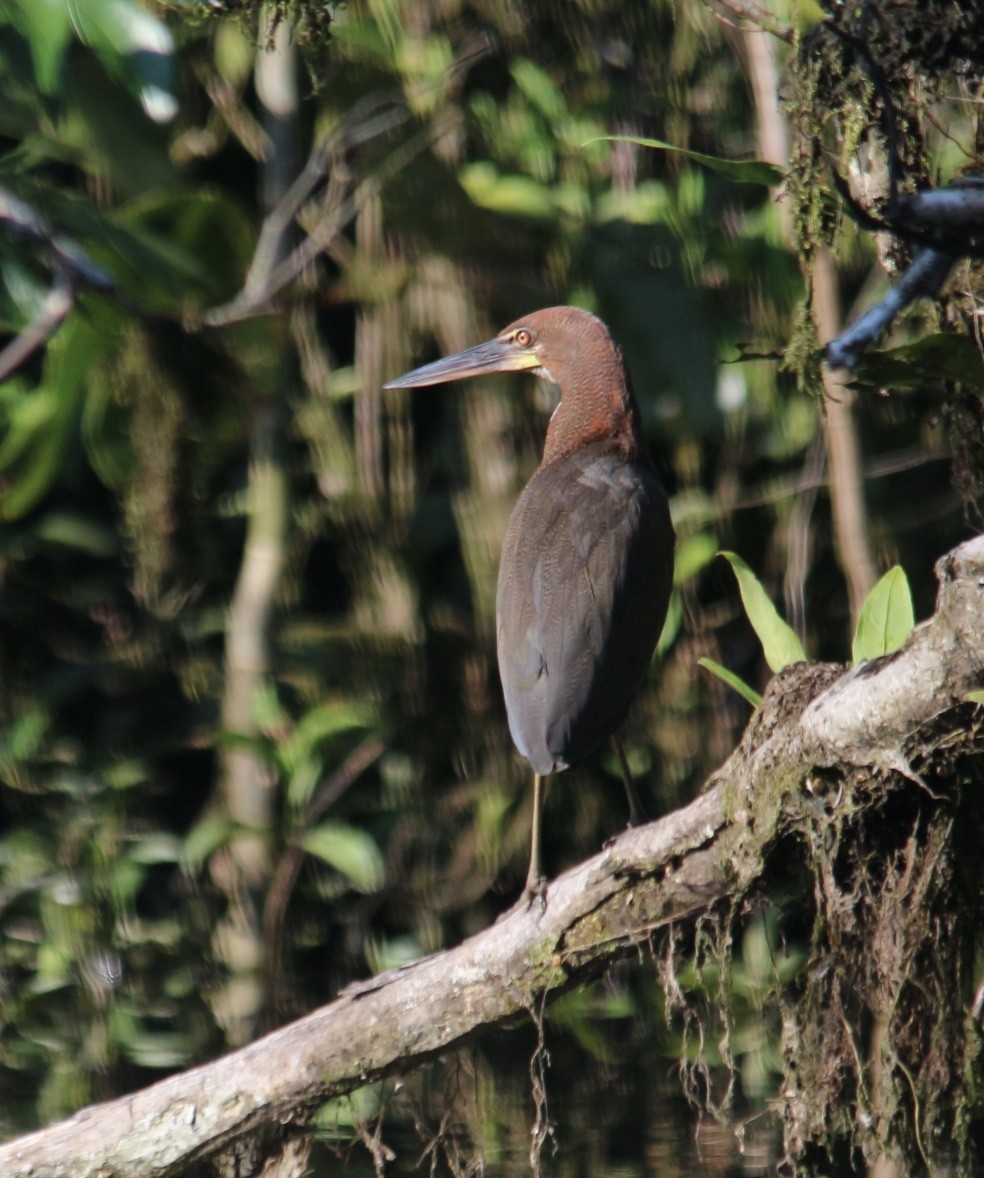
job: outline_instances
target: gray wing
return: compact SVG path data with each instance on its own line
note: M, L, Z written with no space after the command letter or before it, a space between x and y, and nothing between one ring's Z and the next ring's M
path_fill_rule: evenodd
M497 640L499 664L511 733L518 748L540 774L563 769L583 758L610 735L622 720L648 666L665 617L672 581L674 538L665 494L650 466L630 462L590 446L539 470L519 499L507 527L500 568L497 601Z

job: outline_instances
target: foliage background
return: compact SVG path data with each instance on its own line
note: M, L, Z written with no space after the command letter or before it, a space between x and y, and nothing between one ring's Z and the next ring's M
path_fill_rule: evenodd
M676 588L658 659L626 725L627 750L654 816L688 800L736 742L749 708L697 662L709 656L760 688L767 671L720 548L742 553L815 658L847 660L860 600L880 572L903 565L920 618L933 607L932 561L974 528L981 383L975 265L966 262L947 304L912 311L893 342L923 342L867 367L861 396L822 384L815 337L884 288L884 247L840 217L819 157L804 150L804 117L846 173L866 173L875 151L847 70L838 107L812 109L809 71L789 70L789 46L745 31L701 0L580 0L576 3L356 0L343 6L7 0L0 8L0 186L46 220L44 234L25 234L6 216L0 247L0 326L11 340L40 318L67 282L72 302L45 341L0 386L0 1132L10 1135L204 1058L330 998L348 981L461 939L509 905L523 878L529 817L528 773L508 741L494 661L494 586L499 543L515 494L535 467L551 403L543 388L509 379L412 395L379 391L389 376L490 335L528 308L570 301L599 312L622 341L679 531ZM552 1117L593 1174L626 1160L668 1174L698 1163L673 1060L693 1058L691 1020L669 1020L652 970L630 967L551 1009ZM706 1069L684 1070L693 1093L752 1117L775 1092L778 1012L765 998L796 975L805 929L770 912L739 928L740 956L723 979L696 953L684 986L712 1024L718 994L737 1000L722 1051L704 1042ZM505 1032L415 1084L389 1112L396 1133L429 1137L444 1104L456 1114L440 1140L447 1166L475 1152L506 1165L529 1152L528 1042ZM980 162L979 76L958 51L913 67L914 177L941 183ZM624 820L617 766L605 751L552 787L546 859L553 871L595 850ZM702 1167L765 1166L776 1150L775 1126L752 1121L742 1162L730 1134L709 1118L698 1131ZM720 159L793 164L786 183L769 188L753 164L724 174L686 154L607 140L610 135L647 136ZM324 1113L324 1143L343 1150L384 1094ZM943 328L968 340L960 372L942 371L932 347ZM278 233L270 216L306 163L311 183ZM823 12L805 3L775 13L809 38ZM85 282L59 261L58 240L80 246L93 269ZM862 513L846 543L838 494ZM846 477L842 430L856 449Z

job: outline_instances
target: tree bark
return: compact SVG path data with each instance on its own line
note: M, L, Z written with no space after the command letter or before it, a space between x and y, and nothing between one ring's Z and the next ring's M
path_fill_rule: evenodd
M833 665L795 664L774 677L737 750L690 805L652 824L627 831L598 854L551 883L541 904L517 906L492 927L453 948L350 988L328 1006L236 1052L117 1100L83 1110L70 1119L0 1147L0 1172L8 1178L77 1178L124 1174L131 1178L168 1178L262 1127L300 1125L317 1104L392 1073L410 1071L482 1029L537 1010L544 996L562 991L659 930L755 894L776 840L800 833L806 838L842 806L855 814L905 790L924 790L935 763L981 752L983 738L970 692L984 688L984 535L962 545L937 562L940 589L935 614L915 629L901 652L848 669ZM827 770L837 770L837 790L824 797L824 813L818 813L816 798Z

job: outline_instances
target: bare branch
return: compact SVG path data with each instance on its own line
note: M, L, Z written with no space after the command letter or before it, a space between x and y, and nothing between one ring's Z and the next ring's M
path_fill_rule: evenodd
M918 251L908 269L883 299L826 346L824 353L827 364L833 369L855 369L862 354L882 336L905 307L919 298L935 296L958 260L956 256L933 249L925 248Z
M125 1173L131 1178L168 1178L263 1125L288 1125L325 1100L392 1073L410 1071L489 1025L523 1013L633 944L754 889L775 837L828 821L800 788L817 767L836 767L845 778L843 795L829 805L874 806L870 783L879 780L882 800L892 790L915 788L910 761L918 755L925 776L938 755L949 766L957 744L966 753L980 752L980 735L970 723L956 730L941 720L984 683L984 536L960 546L937 564L940 590L935 616L917 628L901 652L845 671L833 665L798 664L776 675L737 750L711 780L706 794L658 822L629 830L600 853L550 884L544 907L519 905L495 925L454 948L350 988L330 1005L225 1057L126 1097L87 1109L63 1122L0 1147L0 1172L9 1178L91 1178L98 1174ZM854 767L868 786L851 782Z
M377 195L383 186L446 131L442 119L432 119L427 127L394 150L375 173L367 177L346 197L347 183L330 186L318 215L316 228L282 261L275 246L346 152L382 137L416 117L400 93L371 96L356 104L328 134L315 144L301 173L264 221L242 290L229 302L206 313L202 322L213 328L269 312L274 298L295 280L322 253L327 251L370 199ZM486 38L478 38L466 44L441 84L457 79L476 61L487 55L491 47Z
M81 247L69 237L58 233L31 205L0 187L0 227L11 237L27 244L49 260L53 274L52 285L33 318L0 352L0 381L4 380L49 340L75 304L75 289L79 284L104 292L115 289L114 279L104 269L92 261Z
M48 341L75 304L75 295L71 284L63 273L56 272L54 282L34 317L0 352L0 381L5 380L31 356L34 352Z
M50 256L53 268L59 270L70 280L103 291L111 290L116 286L112 276L100 266L93 262L77 243L65 235L57 233L47 220L26 202L15 196L5 189L0 188L0 225L10 235L25 242Z
M984 233L984 177L962 177L946 188L901 195L896 199L894 208L897 216L909 225L944 235Z

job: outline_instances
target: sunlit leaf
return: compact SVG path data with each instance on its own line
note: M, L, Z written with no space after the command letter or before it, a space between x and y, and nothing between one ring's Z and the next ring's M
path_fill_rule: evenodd
M493 165L483 162L476 162L461 169L459 176L460 182L474 202L481 207L500 213L537 219L553 217L556 210L550 188L525 175L501 175Z
M128 849L128 857L137 863L149 865L181 862L183 851L180 839L163 831L158 831L146 835L136 840Z
M215 850L228 843L236 829L235 823L227 816L214 815L203 819L194 825L185 837L182 855L183 862L193 871L201 868Z
M50 711L44 706L37 704L28 708L7 723L0 735L0 765L7 771L8 780L4 783L17 788L20 780L17 768L39 751L51 723Z
M33 524L32 534L47 545L74 551L97 557L107 557L119 551L119 544L115 533L108 527L87 517L68 511L53 511L44 515Z
M677 153L705 166L733 182L755 184L774 187L782 183L784 176L783 170L769 163L758 160L735 161L682 148L660 140L633 136L601 136L602 140L630 143L645 147Z
M684 585L708 565L717 553L718 549L717 537L707 532L696 532L676 544L673 581L676 586Z
M14 0L3 15L7 16L28 41L34 63L38 86L44 92L51 95L55 90L65 49L72 35L71 11L65 0Z
M269 677L264 677L255 687L251 703L252 714L260 730L267 734L273 734L279 731L286 731L290 724L290 715L282 705L275 681Z
M674 589L670 597L667 613L657 645L656 650L656 658L662 658L671 647L681 628L684 613L682 596L678 589Z
M914 613L910 587L904 570L897 564L881 578L872 589L861 608L853 641L852 652L854 663L879 657L899 650L914 627Z
M758 707L763 697L732 671L706 656L698 658L698 664L708 670L738 693L743 698L754 707Z
M726 551L720 554L729 561L738 581L739 589L746 614L762 645L766 661L774 673L786 666L807 659L798 636L781 617L757 578L743 559L735 553Z
M126 1056L135 1064L141 1067L156 1069L175 1069L187 1064L191 1051L190 1037L186 1034L178 1032L148 1032L135 1022L133 1035L125 1037L120 1035L121 1045Z
M544 70L527 58L522 58L513 63L510 72L517 86L527 98L545 118L551 121L558 121L568 115L567 105L563 93Z
M325 822L309 830L304 836L301 843L304 850L318 858L349 879L358 890L367 893L378 890L385 878L383 858L376 843L368 833L352 826L335 822Z
M288 772L295 768L323 742L342 733L370 727L375 719L375 711L355 701L332 701L311 709L299 720L290 736L279 745L280 758Z
M111 889L114 903L119 906L128 907L132 905L146 877L143 865L130 858L117 858L113 863L109 875Z
M968 702L979 704L984 704L984 690L971 690L964 695L963 699Z
M10 382L0 393L0 472L3 476L3 489L0 495L0 516L8 520L20 518L47 494L60 472L63 456L75 429L88 374L112 342L88 320L76 314L70 316L54 335L47 349L42 380L39 387L31 389L20 382Z

